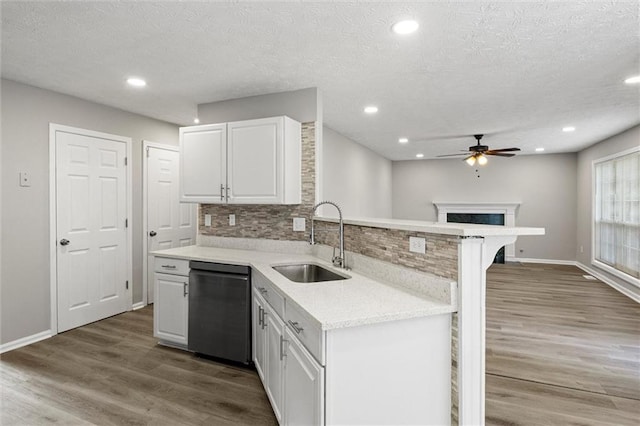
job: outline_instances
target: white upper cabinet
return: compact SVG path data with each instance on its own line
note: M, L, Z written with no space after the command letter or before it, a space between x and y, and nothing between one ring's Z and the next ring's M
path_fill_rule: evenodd
M181 202L255 204L299 204L301 200L301 124L291 119L283 116L270 118L234 122L222 124L187 127L180 129L181 161Z
M226 185L227 163L227 124L214 124L180 128L180 202L186 202L205 203L220 202Z

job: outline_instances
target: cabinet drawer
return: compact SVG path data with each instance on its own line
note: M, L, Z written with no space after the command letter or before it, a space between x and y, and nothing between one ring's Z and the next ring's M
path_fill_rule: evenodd
M321 365L324 365L324 352L322 349L322 331L319 325L314 324L311 320L298 309L289 303L286 310L286 326L293 331L292 332L302 343L307 350L318 360Z
M189 260L183 259L168 258L160 257L155 257L155 266L154 271L157 272L176 275L180 275L189 276Z
M252 280L253 286L256 292L262 296L273 308L276 313L282 318L284 318L285 305L284 299L281 294L276 291L268 279L254 269Z

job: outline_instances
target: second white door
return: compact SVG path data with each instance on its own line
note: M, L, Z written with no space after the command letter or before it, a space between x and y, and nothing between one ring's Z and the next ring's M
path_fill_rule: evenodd
M146 183L147 187L147 252L190 245L195 244L197 229L197 204L179 202L179 153L177 147L146 143L147 167ZM153 271L153 260L150 256L147 263L148 303L153 303L154 298Z

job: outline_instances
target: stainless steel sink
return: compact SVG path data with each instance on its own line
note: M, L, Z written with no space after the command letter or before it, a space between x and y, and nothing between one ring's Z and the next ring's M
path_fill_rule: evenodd
M315 264L292 264L290 265L286 265L272 266L275 270L290 280L299 283L311 283L328 281L343 280L350 277L338 274L330 270Z

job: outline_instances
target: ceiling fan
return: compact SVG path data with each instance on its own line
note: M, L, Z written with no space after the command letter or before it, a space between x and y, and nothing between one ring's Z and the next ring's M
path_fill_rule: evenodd
M477 144L468 148L469 152L468 153L456 154L440 155L436 157L468 156L462 160L466 162L472 167L477 161L479 165L483 165L487 163L487 156L492 155L492 156L511 157L516 155L508 152L519 151L521 150L515 147L511 148L498 149L490 150L487 145L481 145L480 142L484 135L482 134L473 135L477 142Z

